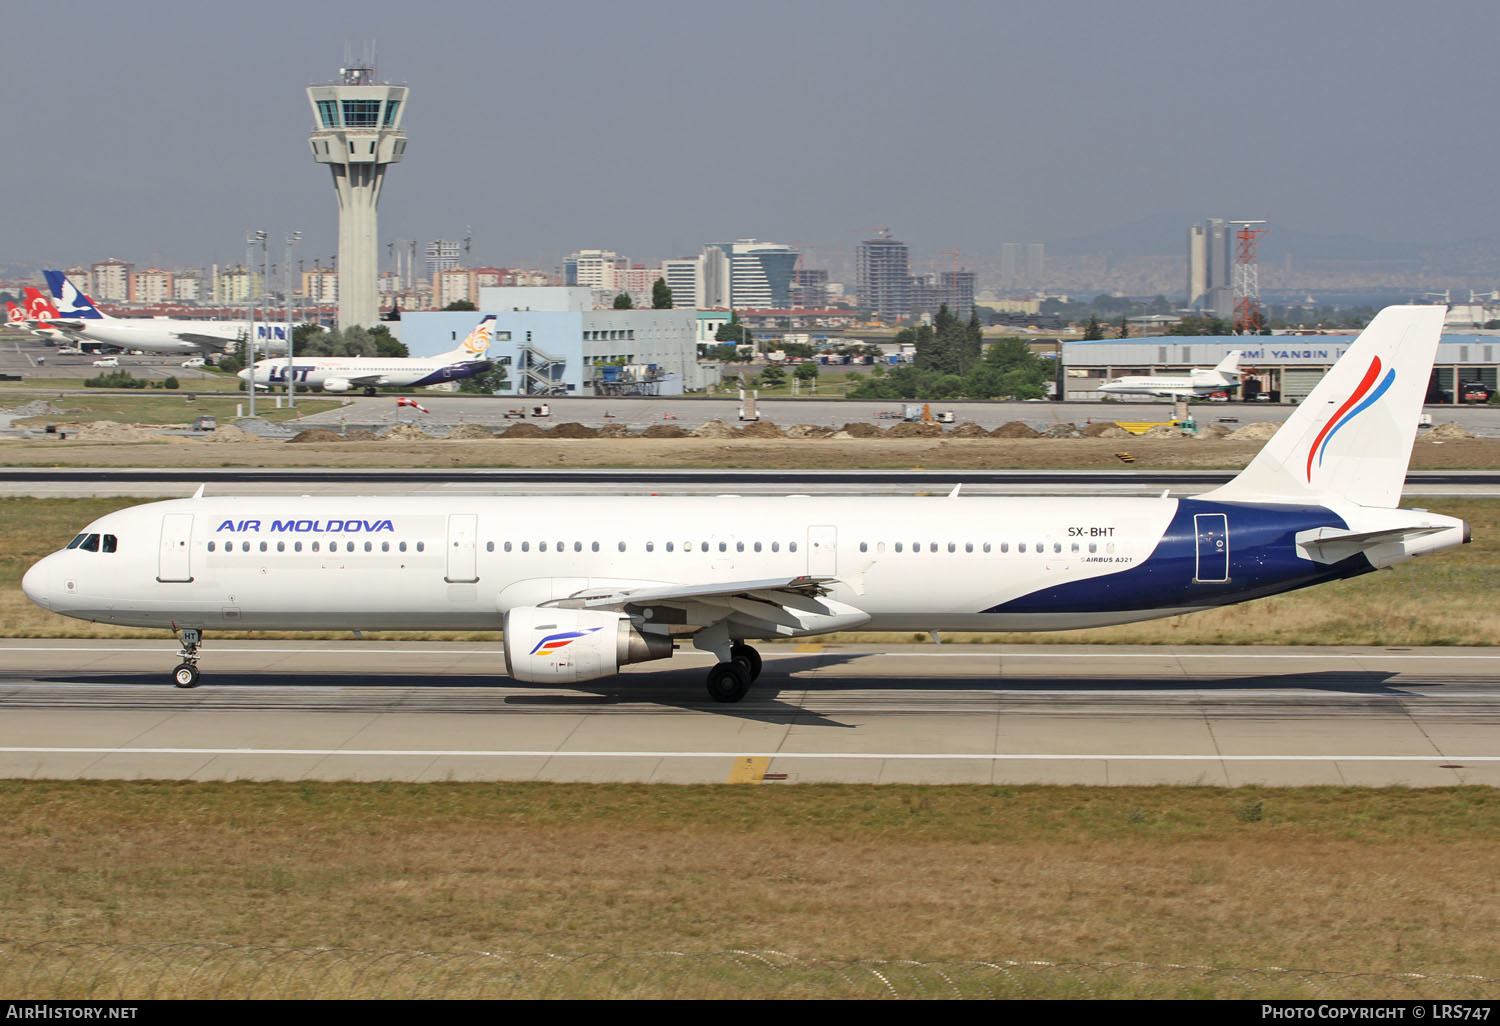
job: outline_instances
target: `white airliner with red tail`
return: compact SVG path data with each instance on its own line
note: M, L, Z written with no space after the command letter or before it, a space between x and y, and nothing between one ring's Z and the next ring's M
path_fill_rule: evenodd
M1450 516L1397 507L1445 310L1434 306L1384 309L1241 475L1196 498L926 497L475 496L333 497L195 497L133 507L101 517L28 571L22 585L31 600L57 613L93 621L177 631L182 641L176 685L196 685L202 632L246 630L503 629L503 670L520 681L565 684L612 675L626 664L668 658L680 642L717 655L706 686L716 701L738 701L761 670L754 640L805 637L841 630L1051 630L1116 624L1201 610L1372 572L1467 542L1468 525Z

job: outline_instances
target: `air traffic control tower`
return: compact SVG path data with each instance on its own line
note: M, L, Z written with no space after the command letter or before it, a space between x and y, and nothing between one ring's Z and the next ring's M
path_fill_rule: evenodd
M378 280L377 203L387 166L402 160L407 141L401 127L408 87L376 84L372 56L363 62L368 66L340 68L340 84L310 86L307 91L316 126L309 140L316 161L330 166L339 204L339 328L376 324L379 314Z

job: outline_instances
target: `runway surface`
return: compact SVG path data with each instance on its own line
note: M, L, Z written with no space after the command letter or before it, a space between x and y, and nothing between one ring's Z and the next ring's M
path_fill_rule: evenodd
M210 636L203 652L203 686L184 692L167 683L176 647L170 642L5 639L0 647L0 777L43 778L644 781L668 783L958 783L1447 785L1500 783L1500 649L1266 648L812 644L764 646L765 672L744 702L725 706L708 700L702 681L712 657L682 651L669 663L629 667L621 676L567 688L519 684L503 676L499 644L244 641Z

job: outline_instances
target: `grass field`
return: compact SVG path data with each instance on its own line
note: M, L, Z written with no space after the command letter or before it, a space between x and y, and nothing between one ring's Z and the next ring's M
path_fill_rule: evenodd
M190 424L199 416L213 415L226 424L235 417L237 406L248 412L248 398L242 394L223 396L200 395L190 400L185 392L153 392L131 395L102 392L98 394L73 394L51 400L62 412L23 419L16 422L17 427L40 427L65 421L113 420L118 422L143 425ZM276 409L274 397L258 397L256 415L268 420L280 421L323 411L340 405L340 400L299 398L297 407Z
M1047 960L1051 962L1294 968L1332 973L1459 973L1500 978L1500 805L1489 788L1443 790L895 787L679 787L638 785L0 782L0 912L9 942L330 947L393 952L608 953L770 951L820 959ZM1086 970L1090 983L1063 976L1043 985L1043 994L1245 996L1236 978L1163 990L1142 972L1115 979ZM723 982L678 965L645 982L640 994L712 992ZM35 995L20 979L26 960L0 960L0 990L15 997ZM118 970L137 991L161 971L159 954ZM1271 975L1259 992L1287 993Z
M1500 645L1500 612L1494 601L1495 581L1500 578L1500 501L1473 499L1422 500L1435 511L1465 519L1472 525L1474 542L1459 549L1415 560L1390 570L1216 610L1119 627L1047 633L944 634L949 640L1012 643L1443 645ZM7 541L0 553L0 634L30 637L159 637L162 633L90 624L49 613L30 603L19 590L20 578L35 560L67 543L87 522L110 511L140 502L135 499L36 499L0 498L0 533ZM495 635L394 633L365 635L369 639L410 638L481 640ZM928 640L926 635L831 634L823 640Z

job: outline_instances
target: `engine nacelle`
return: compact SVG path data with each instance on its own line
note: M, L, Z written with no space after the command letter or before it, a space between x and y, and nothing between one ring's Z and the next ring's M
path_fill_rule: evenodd
M504 652L508 674L519 681L538 683L567 683L584 681L616 674L622 665L670 657L674 648L669 636L643 633L634 627L629 616L616 612L524 606L511 609L504 615Z
M351 383L344 379L331 378L324 381L321 387L324 391L337 393L341 393L351 391L353 387Z

